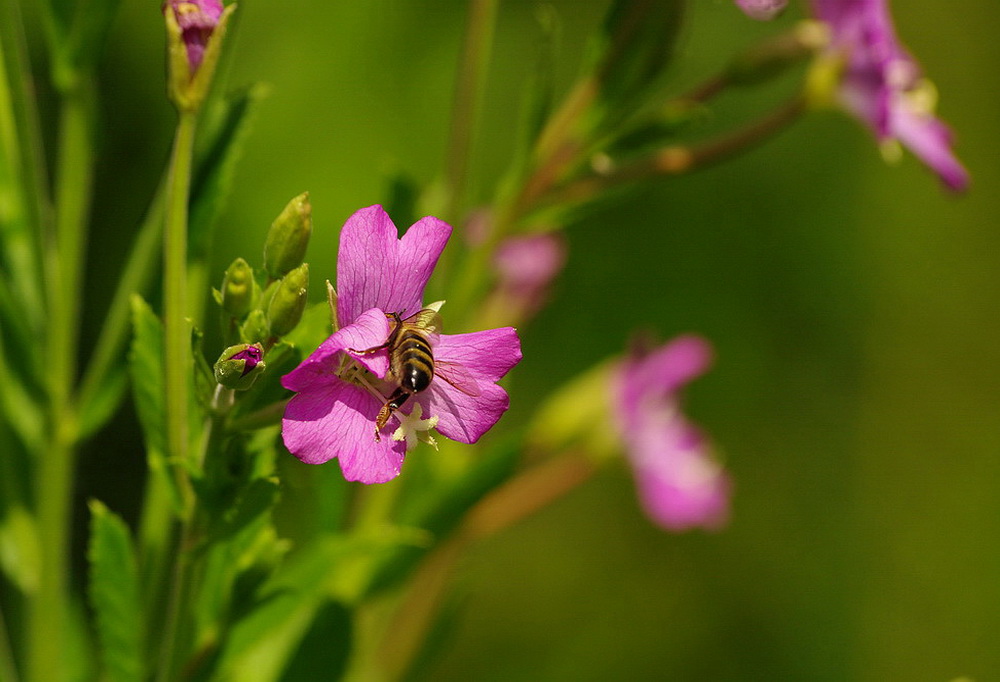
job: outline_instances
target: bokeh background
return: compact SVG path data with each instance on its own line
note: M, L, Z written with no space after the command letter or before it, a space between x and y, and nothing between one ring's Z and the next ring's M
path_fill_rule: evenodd
M626 470L608 471L551 508L482 545L463 563L453 629L426 677L435 680L904 680L997 679L1000 669L1000 246L998 172L1000 5L992 0L895 2L897 30L940 89L940 111L957 132L957 150L975 178L969 194L953 198L912 158L888 168L863 128L837 112L816 112L764 146L728 164L654 184L567 227L571 254L550 306L523 334L525 358L510 380L517 399L508 419L525 422L548 391L623 347L634 329L647 329L664 339L685 330L705 334L717 347L717 366L688 391L689 412L715 439L736 482L731 524L720 533L665 534L640 514ZM458 0L301 1L284 3L244 0L227 78L232 87L263 81L271 88L256 117L216 245L215 275L237 254L255 261L269 222L293 195L309 189L317 221L309 255L314 283L333 276L338 228L355 209L386 200L387 177L400 171L426 184L442 174L454 73L467 4ZM168 154L174 114L164 98L162 28L157 2L124 2L102 70L106 121L90 267L88 334L94 332L120 261ZM503 1L470 179L474 191L485 197L507 164L519 94L539 55L538 1ZM717 70L732 52L779 28L750 22L727 0L695 0L673 77L678 90ZM80 495L98 495L120 509L135 508L141 464L117 427L86 450ZM586 38L600 22L606 3L595 0L548 1L562 24L556 78L562 92L578 72ZM795 79L722 99L712 125L730 125L784 97ZM778 22L788 28L801 11L795 7Z

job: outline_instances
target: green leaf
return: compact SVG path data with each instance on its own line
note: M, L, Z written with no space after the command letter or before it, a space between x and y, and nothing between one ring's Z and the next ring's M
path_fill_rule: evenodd
M89 598L95 612L103 667L108 679L114 682L138 681L143 679L142 663L143 639L136 561L129 530L122 520L98 501L90 501L91 529L88 557L90 565Z
M44 419L43 411L44 393L41 387L39 366L40 343L27 326L20 308L13 300L0 271L0 378L0 405L3 409L2 413L28 450L32 452L38 452L43 441Z
M287 665L281 678L281 682L295 682L303 680L340 679L346 670L349 655L351 651L352 635L351 611L338 602L328 601L319 608L313 620Z
M657 85L672 57L684 15L685 3L681 0L615 0L609 10L603 28L601 43L596 51L597 61L594 71L600 93L600 100L604 107L604 114L623 113L636 103L637 99L649 93L651 86ZM613 115L603 123L610 126L618 117Z
M237 498L232 507L223 514L220 520L212 525L210 529L211 536L209 541L216 542L228 539L248 527L273 508L278 499L279 493L279 486L276 479L258 478L251 482Z
M131 297L133 329L133 338L129 353L129 363L133 396L146 446L148 463L152 475L160 477L168 491L173 509L178 513L183 509L182 498L166 460L163 351L163 327L159 320L140 295Z
M285 661L308 627L318 606L324 599L327 573L343 551L335 541L320 541L312 544L298 553L295 558L284 565L259 589L252 603L246 607L245 616L238 620L231 629L224 645L220 661L220 679L245 679L266 680L277 679Z
M81 405L79 428L79 438L83 440L98 430L112 418L116 411L126 390L128 377L124 365L115 365L110 367L108 373L91 398Z
M41 558L36 525L33 517L22 505L10 506L0 524L0 569L25 594L31 594L37 586Z
M212 229L231 191L236 166L240 158L243 145L248 135L253 113L266 94L267 88L258 84L232 94L216 103L209 111L203 124L206 134L199 136L199 145L196 151L196 172L192 182L193 193L190 202L190 217L189 221L190 241L189 251L194 260L204 260L207 256Z
M66 47L70 60L77 66L89 68L96 64L106 41L106 37L120 5L121 0L82 0L76 3L74 17Z

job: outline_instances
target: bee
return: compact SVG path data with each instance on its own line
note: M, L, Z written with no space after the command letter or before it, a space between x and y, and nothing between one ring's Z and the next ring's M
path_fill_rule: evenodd
M385 427L394 412L401 408L411 396L428 389L435 377L445 381L464 394L474 397L480 394L476 381L463 366L443 361L435 361L432 348L432 340L436 338L441 328L441 319L437 308L433 304L402 320L399 313L385 313L393 325L386 342L378 346L355 352L368 354L386 348L390 358L390 376L399 385L385 401L376 418L375 426L376 440L380 430Z

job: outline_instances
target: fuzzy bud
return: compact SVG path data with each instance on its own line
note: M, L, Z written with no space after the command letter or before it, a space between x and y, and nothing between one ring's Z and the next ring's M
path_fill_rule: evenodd
M256 380L264 371L266 366L263 360L263 348L258 344L239 344L228 348L222 354L214 366L214 375L217 382L225 387L236 390L248 390Z
M304 263L286 274L275 289L267 308L267 315L270 325L270 334L275 337L280 337L292 331L300 321L307 301L308 281L309 276L308 264Z
M307 191L292 199L272 224L266 238L264 249L264 260L265 268L272 279L279 279L303 263L312 229L311 207Z

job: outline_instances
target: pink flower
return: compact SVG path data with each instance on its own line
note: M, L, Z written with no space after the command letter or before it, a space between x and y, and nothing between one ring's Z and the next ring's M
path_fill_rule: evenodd
M969 182L968 173L951 151L952 137L948 127L933 115L933 89L922 76L919 65L897 40L886 0L812 0L816 15L829 26L832 34L831 51L845 60L845 72L840 86L839 97L842 105L871 128L881 143L899 141L907 147L938 175L947 187L953 190L964 190Z
M559 233L550 232L512 237L505 240L500 244L494 256L494 266L497 273L497 284L488 306L504 311L504 317L509 320L524 320L534 315L546 302L552 282L562 269L566 260L566 242Z
M404 456L420 436L435 427L444 436L463 443L475 443L508 410L509 396L496 382L521 359L520 342L513 327L455 335L433 334L430 338L434 361L434 377L428 388L409 397L376 435L375 420L387 399L400 384L391 374L389 351L360 352L385 344L393 327L387 313L404 319L423 309L422 292L451 233L451 226L433 217L425 217L408 229L402 238L381 205L356 211L341 230L337 272L337 321L340 328L281 382L296 393L285 410L282 432L287 449L304 462L317 465L337 456L346 479L366 483L383 483L398 476Z
M168 0L168 4L172 9L178 24L182 32L182 39L187 50L190 73L194 74L201 64L208 41L219 22L223 9L222 0Z
M784 10L787 4L787 0L736 0L736 4L743 10L746 15L755 20L771 20Z
M617 408L619 424L636 480L640 500L648 515L658 524L670 530L678 531L694 527L718 528L726 522L731 482L723 469L712 457L705 439L680 411L678 392L690 381L703 373L710 362L711 350L707 342L695 336L683 336L647 353L635 353L623 361L617 369L617 380L613 385L613 403Z

